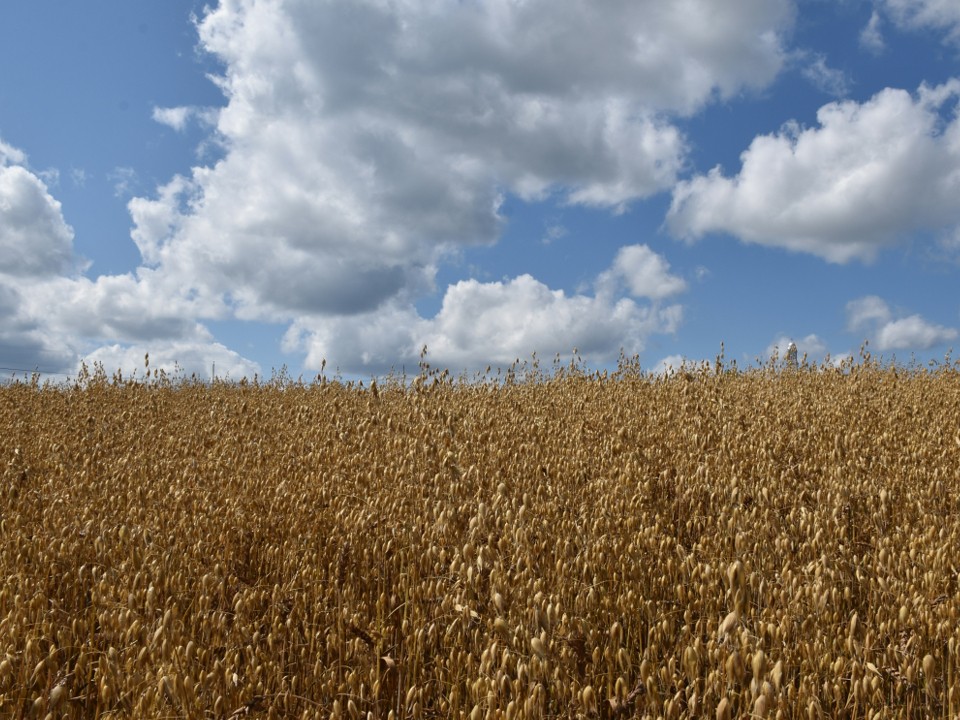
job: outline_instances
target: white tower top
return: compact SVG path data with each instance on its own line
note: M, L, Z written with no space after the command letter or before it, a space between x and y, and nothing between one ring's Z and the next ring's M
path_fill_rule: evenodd
M798 350L796 345L792 340L788 346L785 357L786 363L788 368L796 369L798 366Z

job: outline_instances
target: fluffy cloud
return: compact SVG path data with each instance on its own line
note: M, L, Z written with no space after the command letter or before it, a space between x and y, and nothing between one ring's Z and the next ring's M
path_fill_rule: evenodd
M100 347L85 356L82 360L91 371L96 365L101 365L110 374L119 370L124 377L145 376L145 355L149 354L149 371L162 370L171 378L195 376L205 380L214 376L219 379L236 380L245 377L251 378L262 371L259 366L219 343L211 341L203 343L184 341L175 341L170 343L139 345L110 344Z
M846 309L848 330L857 333L868 333L873 346L878 350L924 350L953 341L958 337L958 330L929 322L917 314L896 318L885 301L876 296L866 296L849 302Z
M611 357L622 347L629 354L639 353L644 347L646 337L653 333L674 332L681 318L680 306L642 307L628 298L613 302L601 296L567 295L561 291L551 289L528 275L523 275L508 282L480 283L474 280L463 281L448 288L440 313L424 327L426 344L442 363L454 367L467 366L482 358L483 363L506 365L518 358L528 358L534 350L543 357L569 354L575 346L587 361L602 361Z
M713 101L768 86L784 63L783 37L793 22L792 0L688 0L683 3L619 0L599 5L579 0L493 0L484 3L366 0L248 0L222 2L197 21L201 49L215 56L225 69L217 81L228 104L214 114L190 107L155 108L153 118L179 131L193 118L212 124L211 138L223 151L218 161L169 180L150 197L133 197L128 204L144 266L129 274L91 279L69 275L73 237L51 196L16 149L0 145L13 208L30 222L6 222L0 249L17 248L3 302L16 306L1 330L39 348L64 348L60 363L79 356L137 367L147 348L158 364L166 356L151 342L196 359L200 370L214 358L237 370L247 361L222 355L201 322L216 317L289 323L286 346L306 353L308 367L338 357L347 371L381 368L415 357L424 341L439 361L470 366L580 347L586 357L639 349L651 332L671 332L680 320L680 307L658 303L686 286L653 251L632 249L618 255L594 296L557 291L526 275L499 283L462 282L447 289L440 314L424 319L414 310L416 298L433 291L438 267L466 247L497 242L504 224L499 208L505 195L622 211L632 202L672 187L686 163L687 142L673 122ZM133 171L119 167L111 177L125 196L138 184ZM24 291L21 284L30 272L40 279ZM648 307L620 294L653 300Z
M631 355L642 351L650 334L675 332L682 318L681 305L641 305L629 298L617 298L611 293L598 291L596 295L569 294L552 289L526 274L507 281L482 283L472 279L459 282L447 288L439 313L432 318L422 318L412 306L395 305L356 317L304 318L293 324L285 339L285 350L306 352L306 367L319 368L323 362L347 371L376 373L403 366L415 367L422 347L427 345L430 362L456 370L477 370L489 365L506 367L518 359L525 360L535 351L541 357L568 356L575 347L587 362L603 362L615 357L621 348ZM654 254L647 262L666 269L667 263ZM601 277L615 274L620 258Z
M935 346L955 340L958 335L957 330L928 322L918 315L914 315L885 323L877 332L875 345L879 350L898 349L914 349L925 350Z
M631 296L659 300L686 291L687 285L685 281L669 272L669 262L645 245L623 246L618 252L611 268L599 276L596 286L600 292L615 293L621 285L626 287Z
M8 146L0 146L0 254L3 258L0 274L18 277L46 277L67 271L72 260L73 231L63 219L60 203L51 196L43 180L23 166L7 163L25 161L25 157Z
M885 89L863 104L850 101L827 104L818 111L819 128L803 129L789 124L779 133L757 137L741 156L742 167L738 176L726 177L720 168L677 185L668 217L668 227L676 235L691 240L711 232L727 232L749 242L816 254L832 262L843 263L855 259L870 261L880 249L897 243L918 230L950 228L960 223L960 207L955 200L960 192L960 120L954 115L948 122L940 113L960 95L960 79L932 88L922 85L915 97L903 90Z
M119 340L130 342L144 342L152 340L158 343L188 339L203 340L208 334L194 318L204 314L201 303L178 292L176 288L164 287L164 279L144 269L138 275L105 275L93 280L83 277L72 278L64 277L53 278L43 283L31 285L29 293L24 293L23 308L31 317L42 318L45 325L60 335L90 342L107 342Z
M136 275L101 276L92 281L78 272L83 265L73 252L73 230L65 223L60 206L39 176L28 168L26 154L0 141L0 254L5 260L0 266L0 358L10 367L60 372L75 372L82 357L103 362L108 371L142 366L143 353L149 350L157 354L158 366L172 371L175 362L169 357L178 357L182 370L201 371L214 359L227 371L254 370L256 366L214 342L208 330L195 320L199 317L216 317L222 307L182 287L173 276L142 267ZM139 355L141 365L130 365L130 358Z
M69 364L75 356L70 344L62 342L46 324L43 316L31 312L28 307L34 287L42 286L70 271L77 263L73 255L73 232L62 216L60 203L53 198L39 176L28 169L26 154L0 140L0 256L3 260L0 264L0 356L7 367L29 369L38 368L60 370ZM62 298L55 298L54 308L63 307Z
M24 310L24 297L18 288L11 283L8 277L0 275L0 356L5 367L26 370L40 369L44 370L61 371L71 366L76 358L75 351L47 328L40 318L32 316Z
M218 81L229 103L218 113L216 129L227 155L213 167L202 167L160 189L156 198L131 201L136 239L146 262L175 270L184 282L229 296L239 316L290 322L302 315L333 316L364 313L408 300L431 287L436 267L460 246L495 243L503 227L499 207L505 191L532 200L555 194L567 203L622 210L632 201L671 187L684 163L686 142L664 113L690 113L713 99L769 84L783 63L781 36L793 20L789 0L741 0L720 5L704 0L680 4L617 1L615 7L572 1L462 3L349 1L289 2L222 3L197 23L202 47L223 62L226 71ZM176 127L186 121L186 108L157 109L156 118Z

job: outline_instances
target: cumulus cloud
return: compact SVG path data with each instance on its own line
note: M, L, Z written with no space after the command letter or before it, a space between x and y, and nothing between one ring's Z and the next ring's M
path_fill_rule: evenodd
M274 289L273 297L330 295L315 302L333 309L328 313L304 312L296 316L285 338L284 349L306 353L306 367L319 368L324 359L350 373L382 372L403 364L416 365L422 345L428 345L431 361L454 368L479 369L488 364L506 366L535 352L542 356L569 355L575 346L586 361L600 363L615 357L621 348L631 354L642 351L650 334L674 332L683 318L681 305L661 302L686 290L686 282L671 273L668 261L643 244L623 247L594 282L595 295L552 289L528 274L500 282L461 281L447 288L439 313L427 319L416 312L412 294L390 291L391 283L410 284L404 273L428 271L397 262L398 280L380 266L348 255L322 265L307 252L295 257L315 264L305 277L324 280L308 288L297 287L297 267L280 265L289 276L285 284ZM218 375L242 376L259 372L259 366L216 342L201 320L226 317L246 306L242 297L256 282L230 290L212 281L199 289L181 281L187 275L163 240L193 220L189 211L197 201L195 182L179 176L162 188L158 200L133 199L128 206L138 223L133 235L145 263L134 273L89 278L69 270L75 263L72 232L63 220L59 205L37 176L21 165L1 167L0 188L4 216L2 246L13 260L0 275L0 352L17 367L75 371L81 362L102 364L106 372L143 373L143 355L149 351L152 368L207 377L215 362ZM382 273L370 283L386 289L381 300L355 297L350 282L367 271ZM270 262L269 246L261 250L252 242L249 247L264 264ZM4 158L22 159L22 155L4 146ZM204 250L210 255L225 252L215 243Z
M0 275L0 357L5 367L17 369L61 371L71 366L76 358L73 348L66 344L46 327L41 318L37 318L25 312L23 305L23 295L17 287L13 285L8 277Z
M850 301L846 306L848 331L868 334L872 344L877 350L924 350L953 341L959 336L956 329L929 322L918 314L901 317L896 317L885 301L876 296L867 296Z
M620 248L610 269L601 274L597 281L597 287L600 292L609 293L617 292L624 285L631 296L659 300L686 291L687 285L684 280L670 273L669 262L645 245L631 245Z
M181 131L192 119L206 122L223 156L161 184L150 197L133 197L128 205L144 266L127 275L96 278L69 277L62 268L72 255L72 237L51 197L14 147L0 146L21 210L32 197L31 223L46 218L42 241L16 261L18 279L36 271L45 279L28 290L8 283L21 337L28 327L42 347L61 345L69 356L138 363L151 342L216 355L217 349L201 323L206 318L237 318L289 324L285 346L306 353L308 367L338 356L352 371L387 366L414 356L425 341L433 356L452 365L510 361L533 352L616 353L621 345L635 352L651 332L671 332L681 318L680 306L659 304L686 286L653 251L629 250L610 266L606 292L565 294L526 275L494 284L467 280L447 288L442 309L431 319L415 312L416 298L433 291L438 267L466 247L496 243L505 223L500 206L507 195L622 212L633 202L671 188L687 162L688 143L674 121L714 101L767 87L784 65L783 38L794 20L792 0L690 0L684 4L620 0L600 5L572 0L494 0L482 3L362 0L221 2L196 21L201 48L222 63L223 76L215 78L227 104L215 112L187 106L154 108L153 119ZM109 176L121 196L137 191L139 180L132 168L116 168ZM44 299L66 298L56 313L41 313Z
M72 361L74 355L69 343L62 343L42 320L51 309L46 307L41 315L31 312L27 305L34 297L33 288L44 285L70 272L77 263L73 255L73 232L62 216L60 203L52 197L42 179L27 168L27 154L0 140L0 256L3 260L0 264L0 357L6 367L28 369L60 370ZM57 298L54 308L62 307L61 298Z
M259 365L244 358L234 351L219 343L211 341L201 344L185 341L175 341L171 343L139 345L113 344L102 346L86 355L81 361L91 369L100 364L109 373L120 371L124 377L144 376L147 370L145 366L145 355L149 354L149 371L162 371L172 378L195 376L200 379L217 379L236 380L245 377L250 378L262 372Z
M285 350L306 352L306 367L319 368L323 362L348 371L376 373L416 364L422 346L428 346L430 362L456 370L477 370L489 365L505 367L517 360L529 359L534 351L542 357L569 356L575 347L587 362L603 362L617 355L621 348L629 354L642 352L650 335L674 332L683 318L681 305L639 304L633 300L598 291L596 295L572 294L550 288L527 273L509 280L485 283L470 279L448 286L438 313L432 318L422 318L412 306L391 305L387 308L355 317L306 318L295 321L285 339ZM601 275L613 274L613 267Z
M339 0L326 3L277 2L223 3L197 23L202 47L223 62L226 71L218 81L229 103L217 115L216 130L226 152L221 161L131 203L136 238L146 261L177 269L184 281L229 295L240 316L289 321L302 315L357 315L430 289L437 266L459 247L496 242L504 225L499 210L504 192L532 201L554 195L563 202L622 211L631 202L671 187L685 161L686 141L667 116L693 112L709 101L770 83L783 63L782 36L793 20L789 1L740 0L723 4L694 0L693 6L617 1L615 7L576 2L388 3ZM156 117L177 126L186 121L186 109L157 109Z
M960 41L960 4L952 0L881 0L882 6L897 25L912 29L929 29L943 31L949 40L955 42Z
M26 154L0 141L0 254L5 259L0 265L0 357L8 367L65 372L75 372L82 357L103 361L108 372L118 368L111 363L139 354L151 348L161 359L171 352L181 357L180 366L188 369L195 358L221 358L224 369L254 368L254 364L220 347L196 317L216 317L222 306L181 286L174 276L144 267L135 274L105 275L92 280L82 275L83 261L74 254L72 230L62 217L61 206L38 175L28 168Z
M725 176L719 167L676 185L666 224L674 235L691 240L712 232L731 233L743 241L815 254L832 262L871 261L881 249L899 243L918 230L950 228L960 223L960 207L955 200L960 190L960 118L947 111L960 94L960 80L954 79L935 87L921 86L917 94L887 88L862 104L850 101L827 104L818 111L818 127L805 129L790 123L778 133L756 137L741 157L742 170L734 177Z
M681 307L674 305L663 308L653 306L643 307L626 298L615 301L599 296L571 295L550 288L528 275L522 275L508 282L481 283L474 280L464 281L449 287L438 315L423 328L426 344L442 363L455 367L468 366L481 357L485 362L502 365L528 357L535 351L542 356L567 355L576 347L584 359L596 361L608 358L622 347L629 355L642 351L649 334L674 332L681 318Z
M101 276L96 279L59 277L31 287L23 302L23 307L34 317L46 316L45 325L63 336L71 336L93 342L106 342L119 339L130 342L152 340L159 343L181 339L204 340L208 334L195 319L199 316L214 316L213 312L205 312L196 298L189 298L170 287L164 287L163 279L143 270L139 277L130 274Z
M905 318L891 321L883 325L877 333L875 346L880 350L895 349L917 349L924 350L957 339L958 333L956 329L930 323L925 320L919 315L912 315Z
M5 145L0 145L0 254L3 258L0 268L0 274L18 277L46 277L67 271L72 259L73 230L63 219L60 203L51 196L45 183L35 174L22 165L9 163L26 161L25 155Z

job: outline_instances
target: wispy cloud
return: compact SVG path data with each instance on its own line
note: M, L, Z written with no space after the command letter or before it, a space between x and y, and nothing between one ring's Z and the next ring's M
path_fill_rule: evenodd
M821 91L834 97L841 98L845 97L849 94L851 82L847 74L838 69L829 67L825 56L821 54L813 54L801 68L801 75Z
M132 195L135 191L138 184L138 174L134 168L126 166L119 166L112 169L108 174L108 180L113 183L115 197L126 197Z
M960 4L952 0L881 0L883 7L897 26L915 29L930 29L944 31L948 42L960 42Z
M558 223L551 223L546 228L543 237L541 238L541 242L546 245L552 244L555 241L564 237L568 234L567 228Z
M867 24L861 32L859 38L860 46L866 50L875 54L879 54L883 52L885 48L885 43L881 28L881 18L879 13L875 10L872 14Z
M179 106L175 107L154 107L152 113L152 120L172 128L178 132L183 132L191 121L195 120L209 126L216 123L218 110L214 108L193 106Z
M70 179L73 185L80 188L84 187L88 179L88 174L84 169L78 168L71 168L70 173Z

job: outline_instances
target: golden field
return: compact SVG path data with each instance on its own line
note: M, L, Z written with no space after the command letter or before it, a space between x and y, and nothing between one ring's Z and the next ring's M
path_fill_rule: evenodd
M95 374L58 388L27 382L0 387L0 717L401 718L955 717L960 710L960 515L960 371L948 364L930 370L881 367L869 360L840 369L689 370L653 378L627 363L610 376L563 368L548 375L464 383L428 370L408 385L393 380L371 388L331 381L250 383L134 382Z

